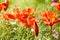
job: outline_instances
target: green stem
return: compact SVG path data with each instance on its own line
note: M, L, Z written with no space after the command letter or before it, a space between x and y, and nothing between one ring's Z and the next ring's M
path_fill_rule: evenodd
M52 33L52 25L51 27L51 35Z
M41 40L43 39L43 35L42 34Z
M52 35L52 26L49 27L51 27L50 31L51 37Z

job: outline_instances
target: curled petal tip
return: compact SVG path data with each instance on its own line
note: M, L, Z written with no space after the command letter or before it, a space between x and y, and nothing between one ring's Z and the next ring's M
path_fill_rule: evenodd
M34 26L33 29L34 27L34 32L35 36L38 36L39 31L37 23L35 22Z

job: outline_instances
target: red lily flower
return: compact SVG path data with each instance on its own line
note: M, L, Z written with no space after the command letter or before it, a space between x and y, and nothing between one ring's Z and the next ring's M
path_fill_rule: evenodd
M26 21L26 16L22 14L18 13L17 15L18 21L22 22L25 26L27 22Z
M17 15L18 20L19 20L28 27L32 26L33 25L35 20L35 16L31 15L35 12L35 9L33 10L29 8L28 9L24 9L23 11L18 14Z
M36 19L35 16L33 16L33 14L35 12L36 9L33 10L29 8L28 9L25 9L22 12L17 14L17 17L19 21L22 22L26 26L29 28L33 26L34 32L35 35L38 36L38 26L37 23L35 22L35 19ZM33 25L34 25L34 26Z
M15 19L15 17L11 14L5 14L3 15L4 19L8 20L11 19Z
M23 14L27 16L32 15L33 15L36 10L36 7L33 11L31 8L27 8L27 9L22 10Z
M6 11L8 7L8 0L4 0L6 1L2 3L0 3L0 11L3 9Z
M51 26L58 22L60 22L60 19L56 18L56 13L54 12L50 12L52 11L45 10L44 12L40 12L40 13L42 17L41 19L43 20L46 25Z
M18 8L14 8L13 10L14 14L16 14L20 13L20 12Z
M32 15L34 13L34 11L32 11L32 9L29 9L29 8L26 10L25 11L21 11L21 12L18 9L14 9L14 11L16 14L6 14L4 16L4 18L9 20L9 19L14 19L14 20L17 19L19 21L22 22L23 24L29 28L33 26L33 29L34 29L34 33L36 36L38 35L38 26L37 23L35 22L35 20L36 19L35 16ZM33 25L34 25L34 26Z
M31 16L27 18L27 24L26 24L28 27L33 25L35 21L35 16Z
M13 10L14 12L15 13L11 14L7 12L2 16L7 20L12 19L16 20L14 19L17 19L17 14L20 12L18 8L16 8Z

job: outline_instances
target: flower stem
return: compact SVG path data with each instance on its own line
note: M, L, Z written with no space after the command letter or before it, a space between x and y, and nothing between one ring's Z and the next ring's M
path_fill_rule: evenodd
M52 25L51 27L51 34L52 32Z
M41 40L43 39L43 34L41 37Z
M51 37L52 35L52 26L49 27L51 27L50 32Z

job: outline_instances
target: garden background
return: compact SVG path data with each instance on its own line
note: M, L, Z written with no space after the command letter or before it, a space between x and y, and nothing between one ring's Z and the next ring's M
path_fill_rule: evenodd
M53 32L52 35L49 35L50 31L50 27L46 26L42 20L39 21L38 26L39 32L37 38L32 31L30 30L32 29L29 29L25 26L21 27L21 24L20 23L16 21L11 19L7 21L6 21L2 18L0 16L0 40L60 40L60 23L58 23L54 25L53 26L53 30L52 28ZM38 13L44 10L44 9L54 11L52 12L57 12L59 14L60 12L53 7L51 6L52 0L8 0L9 2L9 6L7 10L8 12L12 13L14 8L17 7L15 8L19 8L19 10L22 10L26 8L32 8L32 9L36 8L37 11L36 11L34 15L35 15L37 19L41 17ZM5 12L3 9L0 13L0 14L4 14ZM6 0L0 0L0 2L4 2ZM11 23L15 22L15 24L13 24ZM59 16L59 17L60 17L60 16Z

